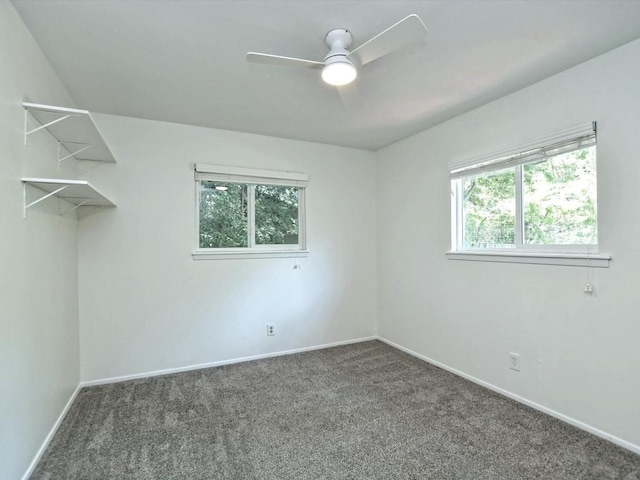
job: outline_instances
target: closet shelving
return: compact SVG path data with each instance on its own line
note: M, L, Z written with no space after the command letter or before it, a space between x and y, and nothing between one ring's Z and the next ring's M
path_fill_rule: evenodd
M62 214L68 213L82 206L105 207L115 207L115 205L92 186L88 181L80 180L50 179L40 178L21 178L25 188L24 205L24 218L26 218L27 209L48 198L54 196L75 205ZM26 189L28 185L35 187L43 191L45 195L27 204Z
M110 163L115 163L115 159L107 146L89 112L85 110L24 102L25 113L24 128L24 143L27 144L29 136L44 130L48 131L58 143L58 166L70 159L79 161L97 162L97 164ZM113 203L99 192L88 182L84 180L77 180L42 178L22 178L24 189L24 206L23 213L24 219L29 208L50 197L56 197L75 205L61 214L66 214L80 207L116 207ZM45 194L29 203L27 197L27 188L30 186L38 189ZM29 114L40 124L33 128L29 129Z
M29 136L45 128L58 142L59 148L59 164L68 159L73 158L79 161L88 161L108 163L115 163L115 159L103 139L89 111L77 109L30 103L24 102L25 114L25 124L24 141L26 146ZM32 129L28 129L28 117L30 113L40 125Z

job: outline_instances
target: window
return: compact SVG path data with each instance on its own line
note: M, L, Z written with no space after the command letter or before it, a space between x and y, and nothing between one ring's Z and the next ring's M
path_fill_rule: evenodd
M233 257L258 256L295 256L305 251L305 189L308 176L304 174L196 164L195 168L197 216L197 249L194 256L216 256Z
M483 158L451 170L452 201L452 240L454 252L568 252L595 253L597 248L596 131L593 123L503 154Z

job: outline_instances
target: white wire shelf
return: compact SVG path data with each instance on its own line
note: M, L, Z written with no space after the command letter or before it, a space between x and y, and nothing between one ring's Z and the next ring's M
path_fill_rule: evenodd
M50 179L44 178L21 178L24 185L24 218L26 218L27 209L48 198L55 197L62 199L74 205L71 209L67 210L64 214L68 213L80 207L115 207L115 204L105 197L88 182L83 180ZM45 195L29 203L27 201L27 186L31 186L43 191Z
M24 102L25 114L25 146L28 136L45 128L59 143L59 163L70 158L87 161L109 163L116 163L115 159L101 135L89 111L85 110ZM28 127L28 113L41 125L30 130Z

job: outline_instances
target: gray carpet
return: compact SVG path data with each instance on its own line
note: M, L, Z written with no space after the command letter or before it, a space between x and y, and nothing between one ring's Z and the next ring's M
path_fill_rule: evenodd
M40 479L474 479L609 479L640 480L640 456L636 455L378 342L374 341L359 344L239 364L82 389L31 478Z

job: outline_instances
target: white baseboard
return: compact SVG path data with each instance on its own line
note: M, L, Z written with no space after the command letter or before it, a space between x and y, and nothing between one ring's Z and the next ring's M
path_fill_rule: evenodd
M136 374L100 379L80 382L80 387L86 387L114 383L138 379L202 369L215 367L281 356L329 348L337 346L359 343L378 339L377 335L360 338L307 347L269 353L207 363L153 371Z
M378 339L377 336L366 337L295 349L245 357L176 368L142 373L138 374L81 382L73 393L42 444L21 480L28 480L32 474L45 451L79 392L83 387L120 382L129 380L163 375L226 365L304 352L329 348L337 346L359 343Z
M393 342L380 336L370 336L355 339L295 349L232 359L195 365L96 380L81 382L71 396L22 478L22 480L28 480L79 392L83 387L113 383L136 379L163 375L226 365L293 354L374 340L379 340L397 349L468 380L535 409L613 443L634 453L640 454L640 446L639 446L572 418L532 401L477 378L455 369Z
M640 446L634 444L603 431L599 429L532 401L472 376L448 366L393 342L382 337L378 336L377 339L391 346L411 355L452 373L488 389L498 393L569 424L611 442L636 454L640 454Z
M82 386L78 385L74 391L54 424L36 454L22 478L22 480L28 480L32 474L45 451L67 413L77 396Z

